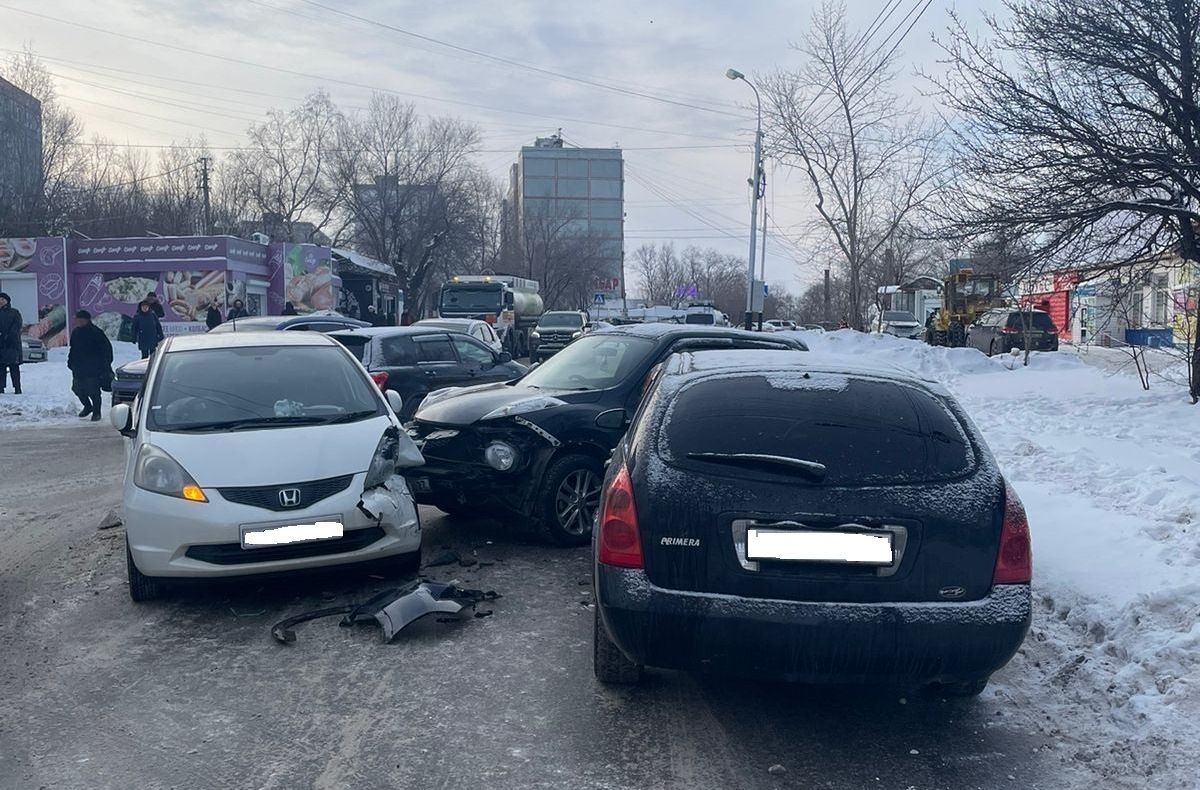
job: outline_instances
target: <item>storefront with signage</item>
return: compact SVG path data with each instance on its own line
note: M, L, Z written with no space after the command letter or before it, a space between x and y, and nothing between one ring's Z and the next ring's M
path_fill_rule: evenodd
M76 240L59 238L0 240L0 282L15 282L23 298L26 333L43 340L48 347L65 346L70 329L70 316L80 309L91 311L94 320L112 340L131 341L132 316L149 293L157 293L164 309L163 328L166 335L205 331L206 310L213 304L224 317L235 301L240 300L251 315L281 314L287 301L300 313L336 309L341 282L332 269L330 248L315 245L282 243L260 244L230 236Z

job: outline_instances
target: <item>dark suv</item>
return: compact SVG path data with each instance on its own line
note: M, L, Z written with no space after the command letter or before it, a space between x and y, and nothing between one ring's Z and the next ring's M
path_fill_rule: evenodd
M989 311L981 315L968 330L966 345L982 351L989 356L1008 353L1014 349L1024 349L1028 338L1030 350L1043 351L1057 351L1059 347L1058 329L1048 314L1039 310L1028 310L1024 311L1003 309Z
M400 416L403 420L411 418L426 395L433 390L484 383L509 381L525 374L526 366L513 362L508 352L499 352L473 337L436 326L415 326L368 328L334 332L329 335L348 348L364 366L382 390L394 390L401 396L403 407Z
M427 462L408 479L418 503L432 504L449 513L478 512L533 521L548 540L564 545L585 545L590 539L605 462L625 431L652 369L674 352L690 348L807 350L801 340L733 329L666 324L620 326L586 334L517 381L431 393L417 412L410 429Z
M530 335L530 363L536 363L549 357L561 350L568 344L588 331L588 319L585 313L577 311L551 311L545 313L540 317L536 326Z
M853 366L818 355L704 352L675 356L656 377L607 473L595 540L595 672L603 682L634 682L644 665L798 680L937 684L945 695L975 696L1021 645L1031 620L1031 554L1026 514L977 430L947 390L901 372Z

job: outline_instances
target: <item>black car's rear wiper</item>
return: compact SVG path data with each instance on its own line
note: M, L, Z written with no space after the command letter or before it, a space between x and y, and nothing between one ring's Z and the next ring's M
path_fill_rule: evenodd
M737 465L774 467L784 471L799 473L817 481L824 480L827 470L825 465L815 461L775 455L750 453L703 453L693 452L686 455L690 459Z

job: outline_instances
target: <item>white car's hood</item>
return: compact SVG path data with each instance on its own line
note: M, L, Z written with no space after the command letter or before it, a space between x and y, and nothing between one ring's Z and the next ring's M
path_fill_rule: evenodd
M384 432L392 423L385 415L376 418L342 425L312 426L211 433L182 433L150 432L146 439L168 453L190 473L201 488L273 485L323 479L366 471ZM412 440L401 430L401 458L407 456L403 444ZM410 452L419 454L413 445Z

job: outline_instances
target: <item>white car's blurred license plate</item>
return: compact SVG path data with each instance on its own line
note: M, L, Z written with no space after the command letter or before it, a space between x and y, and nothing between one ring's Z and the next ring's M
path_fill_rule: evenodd
M243 549L249 549L341 538L344 534L343 525L338 519L320 519L311 523L283 525L246 525L241 528L241 545Z
M767 560L882 565L889 565L893 563L892 533L806 531L757 529L747 529L747 560Z

